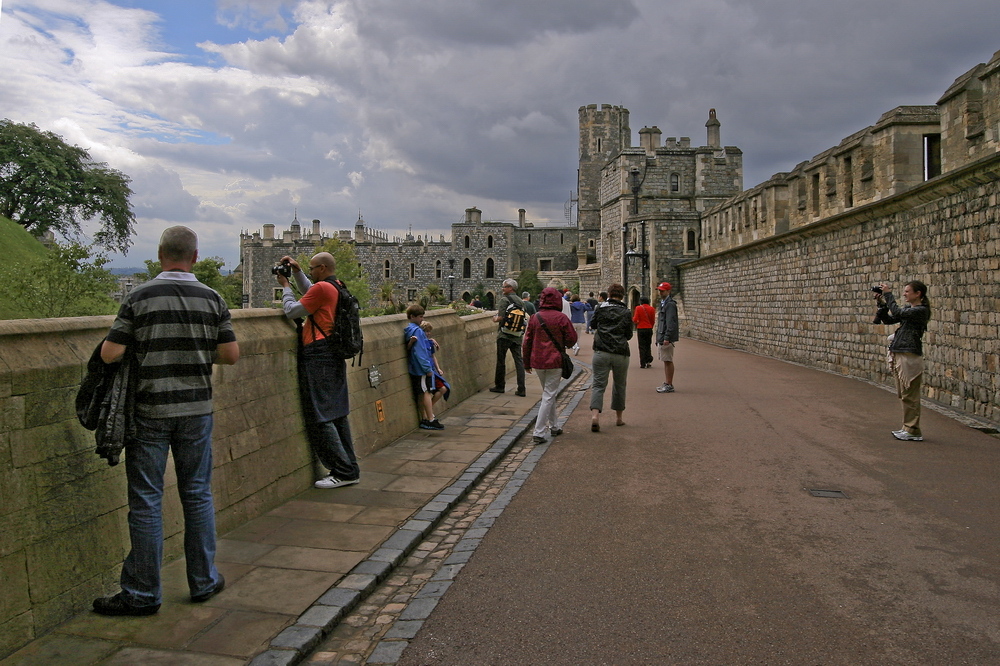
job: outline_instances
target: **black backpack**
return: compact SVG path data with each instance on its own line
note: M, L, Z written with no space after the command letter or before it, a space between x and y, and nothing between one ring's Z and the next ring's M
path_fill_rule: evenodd
M348 359L358 356L357 362L359 366L363 355L363 333L360 319L360 308L358 300L352 295L343 282L335 278L327 278L326 281L332 284L337 288L339 296L335 314L333 330L327 333L325 339L330 351L337 358ZM311 325L316 326L310 316Z
M523 301L515 297L510 299L510 302L505 311L500 324L500 329L504 334L519 336L523 334L526 329L528 317L523 306Z

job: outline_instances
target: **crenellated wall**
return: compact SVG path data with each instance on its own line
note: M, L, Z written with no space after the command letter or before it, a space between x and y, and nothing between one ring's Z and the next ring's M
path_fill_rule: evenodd
M989 421L1000 421L1000 154L994 154L907 191L837 215L681 265L682 335L891 385L885 362L886 336L897 327L872 324L874 308L870 286L883 281L891 284L899 300L904 283L916 279L926 282L933 315L923 342L926 365L923 395Z
M94 436L78 424L73 403L91 353L106 333L114 317L0 321L0 582L0 657L87 607L93 598L113 591L128 547L125 465L110 467L93 453ZM314 464L304 436L296 389L294 328L278 310L233 310L234 325L242 355L236 366L216 366L213 379L215 390L214 467L213 484L219 533L227 532L306 489L314 478ZM349 367L352 431L359 456L364 457L417 427L418 418L410 386L402 336L405 314L364 319L365 347L363 366ZM457 403L491 383L495 359L495 326L488 313L462 317L448 309L427 312L441 347L440 360L453 387L451 403ZM182 521L172 468L168 465L164 512L165 553L172 558L182 552ZM382 378L372 387L369 372L375 365ZM384 420L380 421L376 401L383 402Z
M701 256L706 256L809 225L836 215L900 194L1000 151L1000 54L999 50L988 63L978 65L956 79L935 105L901 106L884 113L875 124L846 137L839 144L796 166L707 210L701 220Z

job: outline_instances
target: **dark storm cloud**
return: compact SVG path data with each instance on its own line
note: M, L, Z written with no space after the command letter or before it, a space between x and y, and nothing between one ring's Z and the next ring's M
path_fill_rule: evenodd
M357 19L358 32L364 39L384 44L388 47L411 38L427 44L438 44L442 46L483 45L517 45L548 33L583 33L602 28L625 28L640 15L634 2L626 0L569 0L542 2L535 0L432 0L421 2L406 0L351 0Z

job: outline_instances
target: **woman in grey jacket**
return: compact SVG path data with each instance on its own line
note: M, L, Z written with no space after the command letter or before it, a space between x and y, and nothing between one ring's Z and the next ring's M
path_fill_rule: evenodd
M919 426L921 389L923 368L922 351L922 337L930 317L930 304L926 295L927 287L922 281L911 281L905 285L903 292L904 306L898 306L888 285L881 284L881 294L876 297L880 306L876 315L876 321L886 324L901 324L889 338L888 361L897 386L897 394L903 404L903 428L892 433L895 438L906 441L922 441L922 434Z
M609 298L605 305L596 309L591 319L591 326L594 330L593 378L591 391L592 431L596 432L600 430L599 415L603 409L604 395L607 386L609 374L613 374L613 385L611 401L611 407L617 414L616 426L624 425L622 415L625 408L626 386L630 351L628 342L633 334L631 313L622 301L625 295L624 287L619 284L612 284L608 290Z

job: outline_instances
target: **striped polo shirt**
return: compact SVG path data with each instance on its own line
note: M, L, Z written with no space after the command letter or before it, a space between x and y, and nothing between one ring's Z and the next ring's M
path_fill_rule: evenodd
M139 367L136 401L136 413L147 418L165 418L202 415L212 413L212 366L218 344L236 341L227 304L217 292L201 283L190 273L169 270L133 289L124 300L107 337L109 341L130 347L136 354Z

